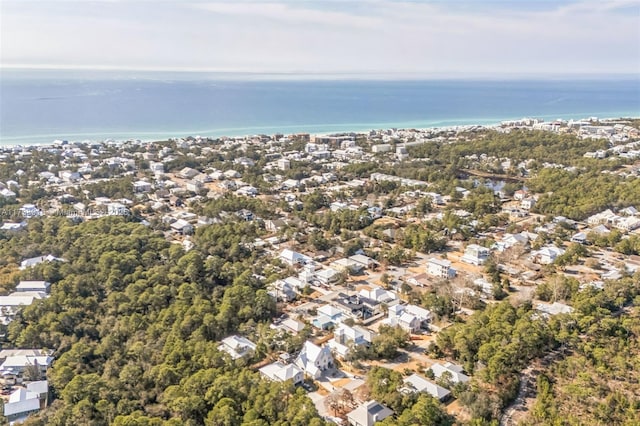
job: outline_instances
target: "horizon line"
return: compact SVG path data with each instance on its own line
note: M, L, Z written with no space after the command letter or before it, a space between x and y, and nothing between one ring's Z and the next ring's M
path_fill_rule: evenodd
M618 78L622 77L636 79L640 79L640 72L549 72L527 73L492 72L437 71L407 71L397 72L375 71L330 71L322 72L303 70L271 71L263 70L256 71L225 69L173 68L120 67L114 66L70 66L28 65L15 64L5 65L0 64L0 72L15 72L19 71L36 72L58 72L62 73L93 72L107 73L120 72L143 73L165 73L186 75L207 74L230 76L275 77L322 78L340 78L363 79L371 78L380 79L427 79L431 78L450 79L466 79L470 78L491 79L521 79L525 78L544 79L595 78Z

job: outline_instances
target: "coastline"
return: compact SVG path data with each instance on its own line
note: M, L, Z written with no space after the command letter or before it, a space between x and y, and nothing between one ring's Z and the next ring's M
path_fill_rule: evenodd
M344 123L279 125L220 128L201 130L132 131L110 131L74 133L64 135L59 133L31 135L12 136L8 137L0 136L0 148L49 146L59 139L70 142L96 142L107 141L124 142L130 140L139 140L143 142L151 142L165 140L171 138L182 138L199 136L212 138L229 137L233 138L244 137L259 134L267 134L282 133L286 134L303 133L310 133L318 135L326 135L335 133L350 132L360 133L375 130L395 128L425 130L480 126L491 128L500 126L500 122L524 119L524 116L498 118L454 119L376 123ZM549 115L533 115L528 117L545 121L552 121L557 119L578 121L596 117L601 120L640 119L640 111L615 113L605 112L606 116L600 116L598 112Z

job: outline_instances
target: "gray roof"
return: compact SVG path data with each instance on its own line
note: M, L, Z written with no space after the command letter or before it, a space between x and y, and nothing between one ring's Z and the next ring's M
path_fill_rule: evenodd
M414 389L419 392L424 392L439 400L442 400L449 396L451 392L448 390L428 380L417 374L414 374L404 379L405 384L407 384Z
M385 406L374 400L371 400L360 406L351 412L347 414L350 423L365 426L372 426L377 422L381 421L393 414L393 411Z

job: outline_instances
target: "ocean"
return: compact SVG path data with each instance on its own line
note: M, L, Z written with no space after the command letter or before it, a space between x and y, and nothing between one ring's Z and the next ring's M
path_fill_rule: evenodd
M167 78L116 76L98 76L94 78L25 76L3 73L0 79L0 145L48 143L57 139L73 141L80 140L128 139L157 140L169 137L190 136L234 136L263 133L269 134L302 132L321 133L389 128L419 128L471 124L494 124L504 120L532 117L548 120L599 117L640 116L640 78L581 80L401 80L296 80L189 78Z

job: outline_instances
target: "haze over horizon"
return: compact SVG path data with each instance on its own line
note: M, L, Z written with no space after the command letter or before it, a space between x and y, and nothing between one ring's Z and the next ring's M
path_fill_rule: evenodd
M508 2L434 1L276 1L178 1L117 0L88 2L75 0L0 0L0 68L13 69L87 71L140 71L268 74L282 76L403 77L539 77L639 75L640 71L640 0Z

